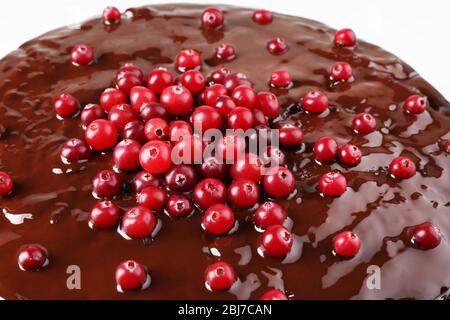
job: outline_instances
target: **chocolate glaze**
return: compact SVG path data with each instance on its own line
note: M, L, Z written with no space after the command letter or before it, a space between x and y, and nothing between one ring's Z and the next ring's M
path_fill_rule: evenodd
M435 298L450 285L450 250L448 240L450 233L450 161L442 146L442 138L450 138L450 110L448 102L410 67L394 56L373 45L360 41L355 48L334 48L332 38L334 30L322 24L301 18L275 14L273 23L263 26L251 22L252 10L223 6L226 20L223 30L203 31L198 17L205 6L189 5L163 5L128 10L120 25L107 27L98 19L53 31L26 43L0 61L0 121L9 132L0 141L0 169L11 174L15 182L14 194L0 200L0 296L9 299L21 298L58 299L78 298L137 299L201 299L256 298L272 287L288 290L294 299ZM116 230L102 231L89 229L86 218L95 201L91 194L91 180L98 171L112 166L111 153L97 154L88 162L78 165L64 165L59 158L59 148L68 138L85 136L79 118L60 121L56 119L51 100L63 91L78 97L83 105L97 102L101 91L110 85L116 70L125 63L134 62L147 72L158 65L173 70L175 54L184 47L199 50L205 62L202 67L206 75L219 66L248 74L258 90L268 90L267 77L273 71L282 68L292 72L295 86L289 90L274 90L284 107L283 116L275 121L287 121L301 126L305 133L305 149L288 152L288 165L297 177L297 193L290 198L279 202L288 212L296 240L292 255L285 261L260 257L257 252L258 234L247 218L249 212L240 212L239 230L229 236L214 238L207 235L200 228L200 211L187 219L173 220L161 214L162 227L154 242L147 245L137 240L124 240ZM359 146L364 156L361 164L353 168L345 168L336 163L319 165L312 158L312 143L323 135L332 135L341 144L350 142ZM152 285L144 291L121 294L115 290L114 271L118 263L129 258L135 259L148 266L152 277ZM229 292L209 292L204 285L204 271L207 265L220 259L233 263L241 282ZM444 241L435 250L425 251L412 248L406 235L408 227L430 220L443 231ZM50 265L39 272L23 272L17 267L16 253L20 245L39 242L50 251ZM346 175L350 187L341 198L322 198L316 190L319 175L331 169L339 169ZM333 256L331 247L332 239L342 229L354 230L362 240L362 251L352 260L342 260ZM329 113L320 117L306 114L294 105L305 92L316 88L327 91L332 105ZM418 166L418 173L411 179L399 182L388 177L386 167L399 154L411 157ZM337 60L349 61L354 68L355 81L330 88L328 77L330 66ZM378 120L378 131L365 136L351 133L350 125L353 114L363 111L370 111ZM94 47L98 60L88 67L76 67L70 63L69 50L78 43L87 43ZM412 92L427 95L432 108L420 115L408 115L402 109L402 103ZM234 60L224 63L214 58L214 47L223 42L233 43L238 54ZM291 49L281 56L270 55L265 48L266 42L274 36L285 37ZM82 290L68 290L66 268L75 264L82 269ZM368 265L381 266L381 290L368 290L365 284ZM131 192L114 201L124 208L136 205ZM121 174L127 182L133 174Z

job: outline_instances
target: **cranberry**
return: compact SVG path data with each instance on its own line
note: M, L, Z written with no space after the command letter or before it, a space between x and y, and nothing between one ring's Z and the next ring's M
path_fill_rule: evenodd
M154 102L155 103L147 103L143 104L141 108L140 115L143 121L146 122L153 118L159 118L163 119L167 121L169 120L170 116L166 108L165 108L158 103Z
M133 170L139 167L140 164L139 159L139 155L141 147L140 143L136 141L128 139L125 139L116 145L114 150L113 155L114 162L118 169L129 171L127 170Z
M295 188L295 179L292 173L288 168L282 167L275 167L270 169L264 177L263 182L263 186L268 195L274 198L282 198L286 197L292 193Z
M151 118L153 119L149 119L145 125L145 134L146 138L150 141L155 140L166 140L168 136L169 132L169 126L166 121L160 118Z
M230 72L228 69L224 68L219 68L221 69L214 70L211 74L208 79L214 83L219 84L223 84L223 83L225 79L230 73Z
M197 174L194 168L190 165L183 164L179 164L174 166L167 171L165 175L165 182L166 186L175 191L185 192L193 190L198 179Z
M196 51L192 49L187 49L179 52L176 57L176 66L177 66L179 70L187 70L196 68L200 66L201 64L201 58L200 54Z
M133 108L136 112L140 112L143 105L147 103L157 102L157 98L155 94L149 89L145 87L140 86L136 86L131 89L130 94L130 101Z
M220 84L215 84L205 89L207 90L204 91L203 98L204 102L208 105L214 107L217 101L217 100L220 96L224 96L227 95L227 91L224 85Z
M92 209L90 215L90 221L94 227L101 229L108 229L114 227L118 222L120 217L121 211L119 207L110 201L106 200L107 201L102 201L97 203Z
M127 103L127 95L119 89L115 88L108 88L103 91L103 92L100 97L100 104L103 109L108 112L109 112L112 107L119 104Z
M265 229L273 225L281 225L286 220L287 216L286 212L281 206L276 203L271 201L267 201L260 205L256 210L254 214L254 220L256 225L260 228Z
M171 163L171 149L170 145L161 141L155 140L147 143L141 148L140 155L140 163L144 170L148 172L153 174L157 174L161 173L165 171L170 167Z
M115 7L109 6L104 9L102 17L103 19L104 24L108 25L115 24L119 23L121 19L121 14L119 10Z
M411 240L413 244L422 249L427 250L435 248L440 244L442 237L439 229L435 226L429 222L426 222L416 226L413 230L413 235Z
M118 104L120 105L116 105L111 108L108 114L108 119L116 128L118 132L122 131L126 124L134 120L138 120L139 119L139 115L135 112L131 106L127 104Z
M334 81L341 81L349 80L353 75L352 67L349 63L340 61L341 62L336 62L332 67L330 74L331 79Z
M147 208L143 206L137 206L127 210L122 218L121 226L121 230L128 236L132 238L145 238L151 235L155 228L157 223L156 218L152 212Z
M284 39L280 38L274 38L267 42L267 50L272 54L276 55L280 55L284 53L288 50L288 45Z
M289 300L288 298L282 291L274 289L275 290L270 290L265 293L261 296L260 300Z
M234 58L236 53L235 50L234 46L228 43L224 43L220 45L215 49L216 57L220 59L228 59L230 60Z
M285 257L290 251L292 247L293 243L293 237L290 231L281 225L272 225L266 229L263 233L261 237L261 246L264 251L264 254L268 254L266 255L277 258Z
M141 289L144 285L146 281L148 276L146 268L138 262L133 260L128 260L119 264L115 272L115 279L117 284L120 289L125 291L136 290Z
M210 129L220 129L222 126L222 119L220 114L215 108L208 106L201 106L196 108L192 114L192 123L196 132L205 132Z
M246 86L251 88L253 87L253 83L248 79L247 75L246 75L242 73L229 73L225 78L223 82L228 94L231 95L235 88L239 86Z
M304 137L303 133L301 129L293 125L289 124L283 124L279 130L279 142L281 146L287 147L298 146L302 144L303 142Z
M80 139L73 138L64 143L61 149L61 157L66 161L72 162L84 161L89 159L91 154L91 150L88 144L84 141Z
M183 115L189 112L193 104L193 99L192 95L189 90L184 87L180 85L176 85L165 88L161 94L160 98L160 102L162 106L166 108L169 113L173 115Z
M216 98L215 107L220 114L223 118L226 118L233 109L236 108L236 104L234 103L233 99L227 96L220 96Z
M143 85L142 84L142 78L138 77L135 73L131 72L123 72L119 74L121 75L116 77L115 81L116 87L122 91L126 94L130 94L132 88Z
M11 177L6 172L0 171L0 197L6 196L7 195L12 191L13 185L13 181Z
M227 206L223 204L218 203L211 206L206 210L202 220L202 227L209 233L215 235L222 235L227 233L231 230L235 223L235 216L233 211Z
M256 107L262 111L263 111L264 115L270 119L276 118L280 113L280 106L279 102L277 98L273 93L267 92L260 92L257 94L257 98Z
M319 181L319 189L322 194L326 196L332 196L337 197L342 195L346 191L347 185L347 180L342 174L338 172L333 171L322 175Z
M195 201L201 208L206 209L216 204L221 203L226 203L226 188L224 184L220 180L208 178L203 180L196 185L194 190L193 197Z
M285 88L289 87L292 82L292 77L290 73L288 71L284 70L276 70L270 75L269 82L272 87L279 88Z
M329 106L329 101L327 95L321 91L313 91L315 90L307 92L303 97L302 100L302 108L308 112L313 113L321 113L325 111Z
M202 139L194 135L189 136L184 136L180 142L176 143L173 149L174 163L196 164L200 164L202 162L203 152L203 143Z
M92 121L99 119L104 119L106 118L106 114L103 108L100 106L96 104L87 104L83 109L81 113L81 120L84 126L88 126Z
M355 45L356 43L356 36L353 30L348 28L344 28L344 29L339 30L335 33L334 37L334 41L335 45L340 47L341 46L350 47Z
M95 56L93 48L90 46L85 44L81 44L73 47L71 51L71 60L73 64L78 66L83 65L88 65L94 62Z
M263 162L266 167L273 167L284 166L286 163L286 156L283 151L282 152L279 148L272 146L267 146L263 151L261 157L261 158Z
M254 181L247 179L239 179L233 180L228 189L228 202L232 205L239 208L246 209L253 207L257 203L259 199L260 194L258 186Z
M355 256L359 251L361 246L361 242L359 237L354 233L350 231L345 231L340 233L334 238L333 242L334 252L339 256L347 258L351 258Z
M404 105L404 109L408 112L412 114L418 114L423 113L426 109L428 105L428 101L427 97L422 96L418 95L410 95L405 101Z
M244 153L245 149L245 140L241 137L237 135L230 135L228 134L224 137L220 138L216 147L216 154L227 163L233 163Z
M190 136L193 134L193 130L190 124L185 121L181 120L175 120L170 123L168 132L169 140L172 142L178 142L182 140L184 136Z
M347 144L339 148L339 157L342 163L349 166L354 166L358 165L361 161L362 157L362 155L361 151L357 146L349 144Z
M190 215L193 211L194 209L192 204L188 197L187 197L183 195L178 195L174 194L169 197L169 199L166 208L167 212L171 217L178 218L186 217Z
M45 266L48 258L48 254L45 248L40 245L36 244L32 244L23 246L19 249L18 256L18 262L20 269L28 271L33 270L37 270Z
M320 137L315 143L314 148L313 150L317 161L322 162L330 162L335 160L338 154L338 145L335 139L330 137Z
M447 139L444 143L444 148L447 153L450 153L450 139Z
M247 108L252 109L255 105L257 100L257 96L254 90L250 87L246 85L238 85L233 91L231 96L236 105Z
M218 9L213 7L209 7L204 10L201 15L201 20L202 26L207 28L214 29L220 27L224 24L224 15L222 11Z
M122 181L119 175L113 171L109 170L103 170L98 173L94 178L92 183L93 185L93 190L96 196L103 198L110 198L115 196L121 191L122 187Z
M120 69L116 72L116 76L115 79L117 80L127 74L130 74L136 77L140 80L144 79L143 78L143 73L142 69L135 65L130 63L128 63L119 68Z
M167 69L163 68L157 68L148 73L144 81L146 85L150 90L156 94L161 94L164 89L172 85L174 82L173 76Z
M149 186L142 189L137 195L137 203L141 206L146 207L152 211L157 212L162 211L165 207L168 200L168 196L166 191L159 187L153 186Z
M117 140L117 130L115 126L110 122L101 118L90 123L85 133L85 140L92 148L96 150L101 151L112 148L116 144Z
M251 153L247 153L243 158L239 158L234 164L232 164L230 169L231 177L236 180L240 178L248 179L257 183L262 179L262 167L263 167L261 159L256 155Z
M259 127L263 128L267 128L268 121L268 117L264 114L264 112L259 109L253 109L250 111L252 111L254 118L254 123L255 129Z
M374 132L376 129L376 119L371 114L367 113L360 113L356 115L355 116L352 122L352 126L353 130L357 133L364 134L368 134Z
M140 193L144 188L152 186L159 187L157 186L161 185L161 180L160 176L148 173L149 172L141 171L132 179L131 184L132 188L136 193Z
M75 115L79 110L79 103L77 99L73 96L69 94L65 93L64 93L55 98L55 99L53 103L55 111L56 112L58 116L65 118L71 117Z
M414 176L416 172L416 166L414 162L410 159L406 157L398 157L394 159L393 159L389 167L389 171L392 177L396 179L408 179Z
M271 23L273 19L272 14L271 12L263 9L258 9L253 12L252 19L254 22L259 24L264 25Z
M199 168L199 170L202 176L206 178L223 179L227 177L228 173L227 165L222 162L219 158L212 156L210 157L205 159Z
M233 109L232 109L229 114L228 116L227 123L229 129L238 130L240 129L244 131L244 132L249 129L253 127L254 123L254 116L251 110L247 108L243 107L237 107Z
M193 94L195 94L201 92L205 87L206 83L206 79L204 75L200 71L194 70L190 70L185 72L180 76L180 83L185 87Z
M134 140L142 144L146 143L147 139L145 135L145 129L144 123L140 120L133 120L135 121L128 122L124 127L121 134L123 139L129 139Z

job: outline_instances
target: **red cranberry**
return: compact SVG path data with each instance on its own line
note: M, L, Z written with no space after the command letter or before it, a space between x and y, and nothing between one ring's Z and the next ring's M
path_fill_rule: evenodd
M169 120L170 116L166 108L165 108L158 103L154 102L155 103L147 103L143 104L141 108L140 115L143 121L146 122L153 118L159 118L163 119L167 122Z
M164 89L172 85L174 82L173 76L167 69L163 68L157 68L148 73L144 81L146 85L150 90L156 94L161 94Z
M84 161L89 159L91 154L91 150L88 144L84 141L80 139L73 138L64 143L61 149L61 157L66 161L73 162Z
M122 181L119 175L113 171L109 170L103 170L98 173L94 178L92 183L93 185L93 190L96 196L103 198L111 198L117 195L121 191L122 187Z
M276 71L275 71L270 75L269 82L272 87L279 88L285 88L289 86L292 82L292 77L290 73L288 71L284 70L278 70Z
M349 63L340 61L342 62L336 62L332 67L330 74L331 79L334 81L341 81L349 80L353 75L352 67Z
M364 134L368 134L374 132L376 129L376 119L371 114L367 113L360 113L356 115L355 116L353 120L352 125L353 130L357 133Z
M185 87L178 85L165 88L161 94L160 98L160 102L162 106L166 108L169 113L173 115L183 115L189 112L193 104L193 98L191 93Z
M339 256L346 258L351 258L355 256L359 251L361 246L361 242L359 237L354 233L350 231L345 231L340 233L334 238L333 242L334 252Z
M428 105L428 101L427 97L422 96L418 95L412 95L406 99L404 105L404 109L408 112L412 114L418 114L423 113L426 109Z
M115 279L117 284L120 289L125 291L136 290L141 289L144 285L146 281L148 276L146 268L138 262L133 260L128 260L119 264L115 272Z
M303 96L302 101L302 108L307 111L311 113L321 113L325 111L329 106L329 101L327 95L321 91L309 91Z
M193 197L195 201L201 208L206 209L216 204L221 203L226 203L226 188L224 184L220 180L208 178L203 180L196 185L193 193Z
M103 109L108 112L109 112L112 107L119 104L127 103L127 98L126 94L119 89L115 88L108 88L103 91L103 92L100 97L100 104Z
M179 52L176 57L176 66L177 66L179 70L188 70L196 68L200 66L201 64L201 58L200 54L196 51L192 49L187 49Z
M293 243L293 237L290 231L281 225L272 225L265 230L261 237L261 246L265 254L272 257L279 258L285 257L290 251L292 247Z
M152 212L147 208L143 206L139 206L128 209L122 217L121 230L128 236L132 238L145 238L151 235L155 228L157 222L156 218Z
M224 137L220 138L216 147L216 154L227 163L233 163L244 153L245 149L245 140L241 137L237 135L227 135Z
M253 88L253 83L248 79L247 75L246 75L242 73L229 73L225 78L223 82L223 84L225 87L227 91L224 95L227 93L231 95L235 88L239 86L246 86L252 88Z
M416 172L416 166L414 162L410 159L406 157L398 157L391 161L389 168L389 171L392 177L396 179L408 179L414 176Z
M292 173L288 168L282 167L275 167L270 169L268 173L264 176L263 185L264 189L268 195L274 198L282 198L286 197L292 193L295 188L295 179Z
M54 103L54 109L58 116L65 118L71 117L75 115L79 110L79 103L77 99L73 96L69 94L65 93L62 94L55 98Z
M127 123L128 123L135 120L139 120L139 116L133 109L130 105L126 104L118 104L120 105L116 105L111 108L108 114L108 119L116 128L118 132L121 132Z
M152 186L157 187L161 185L161 180L160 176L148 173L149 172L141 171L132 179L131 184L132 188L136 193L140 193L144 188Z
M221 116L218 111L214 108L209 106L201 106L196 108L192 114L192 123L196 132L205 132L210 129L220 129L222 126L222 120Z
M161 173L165 171L170 167L171 163L171 149L170 145L161 141L155 140L147 143L141 148L140 155L140 163L144 170L148 172L153 174L157 174Z
M85 132L85 140L92 148L96 150L101 151L112 148L116 144L117 140L117 130L115 126L110 122L101 118L90 123Z
M240 129L244 131L244 132L249 129L253 127L254 123L254 116L251 110L247 108L243 107L237 107L233 109L232 109L229 114L228 116L227 123L229 129L238 130Z
M126 94L130 94L132 88L143 85L142 84L142 78L138 77L135 73L131 72L124 72L119 74L121 75L117 77L116 76L115 83L117 87L117 88L124 92Z
M140 86L136 86L131 89L130 94L130 101L133 108L136 112L140 112L143 105L147 103L157 102L157 98L155 94L149 89L145 87Z
M92 121L99 119L104 119L106 118L106 114L103 108L100 106L96 104L89 104L84 107L84 108L81 113L81 120L84 126L88 126Z
M207 28L214 29L220 27L224 24L224 15L222 11L218 9L213 7L209 7L204 10L201 15L201 20L202 26Z
M194 209L192 204L188 197L187 197L183 195L178 195L174 194L169 197L169 199L166 208L167 212L171 217L178 218L186 217L190 215L193 211Z
M204 102L208 105L214 107L219 97L227 95L227 92L226 87L220 84L215 84L205 89L207 90L204 91L203 98Z
M150 141L155 140L166 140L168 136L169 132L169 126L166 121L160 118L151 118L153 119L149 119L145 125L145 134L146 138Z
M301 129L293 125L289 124L284 124L279 130L279 142L281 146L287 147L298 146L302 144L303 142L304 137L303 133Z
M94 62L95 56L93 48L90 46L85 44L81 44L73 47L71 51L71 60L73 64L78 66L83 65L88 65Z
M286 219L287 215L285 211L281 206L276 203L271 201L267 201L260 205L256 210L254 214L254 220L256 225L260 228L265 229L273 225L282 225Z
M116 145L113 155L114 162L118 169L127 171L129 170L133 170L139 167L140 163L139 162L139 153L142 145L138 142L133 140L125 139Z
M219 84L223 84L223 83L225 79L230 73L230 72L228 69L224 68L219 68L221 69L214 70L211 74L208 79L214 83Z
M413 230L413 235L411 240L413 244L422 249L427 250L432 249L437 247L441 242L442 237L439 229L428 221L417 226Z
M210 157L205 159L201 165L199 169L200 172L202 176L206 178L223 179L227 177L228 173L227 165L223 163L224 162L216 157L212 156Z
M185 87L193 94L195 94L201 92L205 87L206 83L206 79L204 75L200 71L194 70L190 70L185 72L180 76L180 83Z
M282 291L274 289L275 290L270 290L265 293L261 296L260 300L289 300L288 298Z
M444 148L447 153L450 153L450 139L447 139L444 143Z
M105 8L102 15L104 24L108 25L115 24L119 23L121 19L121 14L119 10L115 7L109 6Z
M272 54L276 55L280 55L284 53L288 50L288 45L284 39L280 38L274 38L267 42L267 50Z
M330 137L320 137L315 143L314 148L313 150L317 161L322 162L330 162L335 160L338 154L338 145L335 139L334 139Z
M147 139L145 135L144 123L140 120L133 120L135 121L128 122L124 127L121 134L123 139L129 139L134 140L142 144L146 143Z
M280 113L280 106L279 102L277 98L273 93L267 92L260 92L257 94L257 98L256 107L262 111L263 111L264 115L270 119L276 118Z
M273 167L284 166L286 163L286 156L279 148L272 146L267 146L263 151L261 158L263 162L266 167Z
M257 101L257 96L254 90L250 87L246 85L241 85L236 87L233 91L231 96L236 105L247 108L252 109L255 105Z
M196 164L200 164L202 160L203 154L203 143L202 139L194 135L189 136L184 136L182 140L174 145L173 149L174 161L175 163Z
M253 12L252 18L254 22L259 24L264 25L271 23L273 19L272 14L271 12L263 9L258 9Z
M107 229L112 228L118 223L120 216L121 212L120 208L110 201L102 201L97 203L92 209L90 215L90 221L94 227L101 229Z
M133 64L128 63L119 68L120 69L116 72L116 76L115 79L117 80L127 74L130 74L136 77L140 80L144 79L143 78L143 71L137 66Z
M0 197L6 196L7 195L12 191L13 185L13 181L11 177L6 172L0 171Z
M257 203L259 199L260 194L258 186L254 181L247 179L239 179L233 180L228 189L228 202L232 205L239 208L246 209L253 207Z
M178 142L182 140L184 136L190 136L193 134L193 130L190 124L185 121L181 120L175 120L170 123L168 131L169 140L172 142Z
M157 212L162 211L165 207L168 200L168 196L166 191L159 187L153 186L149 186L142 189L137 195L137 203L141 206L146 207L152 211Z
M256 155L251 153L247 153L243 158L239 158L235 163L231 165L230 170L231 176L234 180L241 178L248 179L257 183L262 179L262 167L263 167L261 159Z
M215 235L222 235L227 233L231 230L235 223L235 216L233 211L227 206L223 204L214 204L206 210L202 220L202 227L209 233Z
M254 125L255 129L259 127L263 127L266 128L268 123L268 118L264 113L264 112L259 109L253 109L250 111L252 111L254 118Z
M236 53L235 50L234 46L228 43L224 43L220 45L215 49L216 57L220 59L232 59L234 58Z
M215 107L220 114L223 118L226 118L233 109L236 108L236 104L234 103L233 99L227 96L220 96L216 98L216 100Z
M346 144L339 149L339 157L342 163L349 166L354 166L358 165L361 161L362 157L362 155L361 151L357 146L349 144Z
M18 253L18 261L19 267L23 270L29 271L33 270L37 270L45 266L46 262L47 262L48 254L45 248L40 245L36 244L26 245L21 247Z
M341 47L341 46L348 47L354 46L356 43L356 36L353 30L348 28L344 28L336 32L334 36L334 41L335 45Z
M197 174L194 168L190 165L180 164L181 165L176 165L171 168L166 172L165 177L165 182L166 186L173 190L181 192L185 192L193 190L197 181Z
M333 171L322 175L319 181L319 189L322 194L326 196L332 196L337 197L342 195L346 191L347 185L347 180L342 174L338 172Z

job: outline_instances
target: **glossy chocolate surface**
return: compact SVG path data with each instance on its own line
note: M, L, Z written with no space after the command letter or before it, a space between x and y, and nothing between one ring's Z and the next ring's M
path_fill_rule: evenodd
M0 200L0 297L8 299L67 299L71 298L144 299L256 299L273 287L287 290L294 299L435 298L450 286L450 155L445 152L441 141L450 137L450 110L448 102L411 68L394 56L373 45L360 41L355 48L334 48L333 30L322 24L304 19L276 14L272 23L264 26L252 22L252 10L221 6L225 13L224 29L206 31L201 28L199 16L204 6L188 5L163 5L128 10L118 26L106 26L98 19L56 30L28 42L0 61L0 121L8 130L0 141L0 170L10 173L16 183L13 194ZM282 68L292 72L295 86L288 90L273 90L283 104L283 120L301 126L305 133L305 148L288 152L288 165L297 177L297 193L287 200L278 201L286 210L293 223L295 242L292 253L284 260L259 257L257 250L259 234L249 219L250 212L239 211L239 229L231 235L217 238L207 235L200 227L201 211L189 218L174 220L161 213L162 227L152 243L145 245L141 240L126 240L115 230L93 230L88 227L87 215L96 201L91 194L91 180L98 171L112 167L111 152L95 155L89 162L75 165L63 164L59 156L60 145L70 138L85 136L80 119L57 120L52 105L52 99L63 91L76 95L82 104L97 103L101 91L110 86L116 70L125 63L136 63L146 72L159 65L174 71L174 58L178 51L186 48L198 49L204 60L202 71L206 74L220 66L248 74L258 90L269 90L267 79L272 71ZM336 163L319 165L313 160L312 147L315 139L330 134L341 144L350 142L360 147L363 154L362 163L353 168L345 168ZM152 285L142 292L117 293L114 278L115 267L125 259L134 259L148 266L152 279ZM217 260L229 261L235 268L241 282L229 292L210 292L204 286L204 269ZM39 243L48 249L50 264L39 272L25 272L18 269L16 257L18 247L28 243ZM441 229L444 239L437 249L423 251L412 247L407 234L408 228L429 220ZM349 189L339 198L321 197L316 189L319 176L331 169L340 169L348 179ZM332 255L332 239L341 230L354 230L362 240L362 249L354 259L343 260ZM331 102L330 112L320 117L304 113L296 105L304 93L312 89L326 90ZM401 154L409 157L417 164L418 172L412 179L398 182L389 177L386 169L392 159ZM330 88L328 76L332 63L341 60L348 61L354 68L355 81ZM70 63L69 50L80 42L92 45L98 60L90 66L76 67ZM378 121L377 132L364 136L352 133L351 123L354 113L370 111ZM401 103L414 92L428 96L432 108L419 115L405 114ZM214 57L214 48L224 42L233 44L238 52L235 59L224 63ZM266 42L275 36L286 38L290 49L281 56L270 55L266 49ZM381 290L369 290L366 285L367 269L371 264L381 267ZM66 286L68 265L78 265L81 269L81 290L69 290ZM127 192L114 201L124 209L135 205L134 194ZM131 181L132 174L121 174L126 181Z

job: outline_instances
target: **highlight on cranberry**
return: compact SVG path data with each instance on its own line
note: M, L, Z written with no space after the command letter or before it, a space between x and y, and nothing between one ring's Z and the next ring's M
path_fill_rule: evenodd
M125 212L122 218L121 225L121 229L125 234L131 238L145 238L150 236L154 230L156 226L157 221L155 215L147 207L141 206L137 206L129 209Z
M144 188L137 194L136 199L137 203L141 206L147 207L149 209L154 212L162 212L165 207L168 200L168 195L166 191L162 188L157 186L149 185Z
M209 7L204 10L201 15L201 23L203 27L211 29L215 29L221 27L224 23L224 15L222 11L217 8L211 7Z
M374 132L376 129L376 125L377 125L375 117L369 113L363 112L365 113L360 113L356 115L355 116L352 122L352 127L355 132L361 134L368 134Z
M116 172L109 170L102 170L95 176L92 183L93 187L93 192L96 197L105 198L111 198L117 195L121 191L122 187L122 180L120 176Z
M272 54L275 55L279 55L283 54L288 51L289 47L286 41L282 38L276 37L277 38L273 38L267 42L266 46L268 51Z
M115 7L109 6L104 9L102 16L104 24L109 25L116 24L120 22L121 18L121 14L119 10Z
M243 209L247 209L251 208L258 202L260 195L260 191L258 185L253 181L248 179L240 178L236 180L233 180L228 189L228 201L232 206Z
M273 225L282 225L285 221L287 217L286 212L282 206L274 202L270 201L267 201L262 204L255 210L253 218L256 226L261 229L265 229Z
M89 160L91 154L91 150L88 144L84 141L80 139L74 138L69 140L62 145L60 154L63 161L68 162L81 162Z
M357 255L360 250L361 246L361 241L357 234L353 232L349 231L345 231L340 233L334 238L333 243L334 253L341 257L348 258L352 258Z
M0 172L0 197L6 196L6 195L10 194L13 188L13 180L9 174L5 172L1 171Z
M101 201L94 205L90 213L90 218L89 222L91 223L93 227L101 229L107 229L115 227L118 223L120 218L121 213L121 209L116 205L112 202L108 200L104 200L106 201Z
M117 288L119 292L135 290L145 289L144 286L149 279L149 276L146 267L140 263L134 260L127 260L120 263L117 267L115 273L115 277Z
M302 104L302 108L308 112L313 113L321 113L325 111L329 106L329 101L327 96L324 92L316 90L315 90L307 92L304 96L303 95L301 106Z
M289 300L285 293L282 292L282 291L275 289L274 290L270 290L265 293L261 296L260 300Z
M229 263L225 262L217 262L209 266L208 266L205 272L205 284L208 289L213 290L222 291L230 289L237 280L237 276L235 271L233 267Z
M359 164L361 162L362 158L362 153L360 149L356 146L351 144L347 144L345 145L340 147L339 150L339 158L342 163L348 166L355 166Z
M252 18L254 22L262 25L266 25L271 23L273 19L272 13L270 11L263 9L257 9L259 10L255 10L252 15Z
M390 174L393 178L402 180L404 179L408 179L414 176L416 172L416 166L414 162L410 159L406 157L401 156L392 160L392 161L389 166L389 172Z
M194 207L191 201L186 195L180 194L172 194L169 198L167 203L166 206L166 211L168 215L174 218L182 218L187 217L193 213L194 209Z
M79 109L79 103L77 99L73 96L67 93L62 93L62 94L55 98L53 102L53 104L55 111L57 115L63 118L67 118L72 117L78 113Z
M200 54L196 51L192 49L186 49L179 52L176 57L176 66L177 66L179 70L184 71L196 68L200 66L201 64L201 58Z
M202 220L202 226L204 230L211 234L216 235L222 235L228 233L232 229L235 224L235 217L234 213L231 208L223 204L214 204L206 210Z
M110 122L104 119L98 119L91 122L88 126L85 132L85 138L86 142L90 145L90 147L98 151L103 151L111 148L115 146L118 139L118 135L116 127Z
M350 80L353 76L353 72L352 68L350 64L344 61L339 61L334 64L331 69L330 74L330 79L334 81L345 81Z
M223 43L219 45L215 50L216 57L219 59L225 59L230 60L234 58L236 54L236 52L235 48L232 44L228 43Z
M405 100L404 104L404 108L408 113L415 114L420 114L424 112L427 109L428 105L428 98L420 95L411 95Z
M339 147L335 139L330 137L321 137L315 142L313 151L315 156L316 160L320 162L330 162L335 160L338 154Z
M48 264L48 253L46 249L42 246L38 244L28 244L30 245L25 245L20 248L17 256L18 264L20 269L26 271L33 271L38 270L44 267Z
M325 196L338 197L342 195L346 191L347 187L347 181L344 175L336 171L331 171L321 176L319 182L319 189L321 194Z
M295 187L295 180L294 176L291 171L287 168L283 167L274 167L268 171L263 180L263 185L264 189L269 196L275 198L283 198L287 197L294 191Z
M279 88L285 88L289 87L292 83L292 78L291 73L285 70L276 70L270 75L269 79L269 83L272 87Z
M71 60L74 65L80 66L92 64L94 62L95 56L94 51L92 47L86 44L79 44L81 45L76 45L71 51Z
M291 233L288 229L281 225L272 225L265 230L262 235L260 242L262 251L263 249L263 254L271 257L278 258L282 258L286 256L290 252L293 245L293 237Z
M412 231L412 235L411 242L416 246L421 249L426 250L434 249L441 243L442 237L440 230L436 226L429 222L425 222L414 227Z
M351 47L355 45L357 40L356 36L353 30L348 28L344 28L335 32L334 38L334 42L336 46L341 47Z

